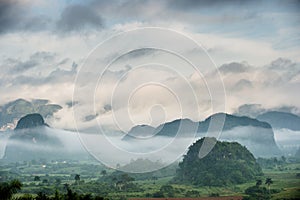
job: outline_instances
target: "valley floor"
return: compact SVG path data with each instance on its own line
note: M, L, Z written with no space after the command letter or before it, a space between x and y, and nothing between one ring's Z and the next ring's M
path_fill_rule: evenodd
M20 180L23 184L22 190L15 196L20 196L24 194L32 194L34 197L39 191L51 196L58 190L61 194L66 193L66 185L74 191L80 194L88 194L104 196L110 199L118 199L122 198L135 200L146 199L151 199L156 196L155 200L162 199L176 200L183 199L187 200L192 199L199 199L203 200L216 199L241 199L242 196L245 196L245 189L255 185L255 180L243 184L219 187L199 187L190 185L174 184L170 183L173 177L172 175L168 176L166 171L161 176L154 179L150 176L140 180L136 178L129 183L126 188L110 181L105 182L105 177L113 173L114 170L104 168L103 166L92 163L66 162L56 163L58 162L40 163L25 163L6 164L0 164L0 181L8 181L16 178ZM265 178L271 178L273 181L269 188L276 190L277 194L272 194L272 199L276 200L283 199L300 199L300 163L289 163L284 165L262 169L265 175L257 178L263 181L262 187L268 187L264 183ZM159 192L163 186L168 186L169 190L165 192L163 197ZM80 174L80 180L75 180L74 177L76 174ZM106 170L104 174L102 170Z

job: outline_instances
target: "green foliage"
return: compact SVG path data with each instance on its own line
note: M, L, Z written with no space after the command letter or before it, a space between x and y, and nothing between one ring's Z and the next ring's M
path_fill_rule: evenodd
M287 163L287 161L285 157L283 156L279 158L274 157L270 158L257 158L257 162L262 168L269 169L278 168L282 166Z
M245 194L249 195L246 197L244 197L244 199L249 200L266 200L270 199L270 196L266 188L264 187L252 186L250 187L245 190Z
M270 190L270 186L273 182L274 181L270 178L266 178L265 184L268 185L269 189L268 190L264 187L261 187L262 183L262 180L257 180L256 185L254 186L249 187L245 190L245 194L248 195L242 199L249 200L266 200L271 199L271 195L280 192L280 190Z
M8 183L6 182L0 183L0 196L2 200L6 200L11 199L12 195L18 192L18 190L20 190L22 186L21 182L18 180L12 180L12 181Z
M17 197L14 198L14 200L34 200L34 197L30 194L24 194L24 195Z
M163 185L162 187L161 185L160 192L161 193L165 196L170 197L174 197L175 190L174 189L172 185Z
M260 167L256 162L254 157L246 148L235 142L230 143L228 142L220 142L213 138L208 138L212 142L216 142L216 144L210 153L205 157L201 159L198 156L200 148L205 138L202 138L189 147L189 151L184 157L183 161L179 164L179 168L176 174L174 181L178 183L182 183L189 184L205 186L221 186L235 184L241 184L254 179L257 175L261 175L262 171Z
M188 190L185 194L186 197L200 197L200 192L196 190Z
M40 177L39 176L35 176L34 179L34 181L40 181Z

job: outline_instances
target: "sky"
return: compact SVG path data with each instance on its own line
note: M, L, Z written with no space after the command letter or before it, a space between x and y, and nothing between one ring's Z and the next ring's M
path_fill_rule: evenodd
M279 1L250 1L230 0L225 2L220 0L187 1L173 0L158 1L154 0L83 1L77 0L54 1L34 0L0 0L0 86L0 105L19 98L28 99L46 99L63 107L50 123L52 127L68 129L87 129L98 125L120 129L125 131L138 124L148 124L156 126L164 122L180 118L189 118L193 120L202 120L216 112L235 113L240 106L247 104L250 112L252 108L274 109L287 108L291 111L299 114L300 58L300 2L295 0ZM73 100L73 108L66 104Z

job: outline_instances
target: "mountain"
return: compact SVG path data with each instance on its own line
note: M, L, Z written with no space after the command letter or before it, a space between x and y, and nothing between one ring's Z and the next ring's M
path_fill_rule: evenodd
M44 117L42 118L47 118L53 116L54 113L58 111L63 108L59 105L55 104L51 104L50 105L49 100L39 99L35 99L31 101L29 101L22 99L19 99L9 102L4 105L0 106L0 128L4 130L9 129L13 129L17 121L22 117L28 114L29 113L39 113Z
M154 136L164 136L175 137L178 132L182 133L181 136L188 136L190 135L197 130L198 123L194 122L189 119L178 119L171 122L169 122L160 125L156 128L146 125L139 125L132 128L126 135L123 139L125 140L136 139L146 139L150 138Z
M127 141L133 141L137 142L141 139L144 139L161 136L166 137L194 137L198 138L203 137L208 133L217 138L219 127L223 125L218 139L228 141L235 141L244 145L256 156L266 157L273 156L277 156L281 154L280 150L278 148L274 139L274 134L271 125L265 122L262 122L258 120L247 117L242 117L221 113L212 115L203 121L198 122L194 122L188 119L180 119L162 124L156 128L145 125L134 126L123 139Z
M275 111L270 111L257 116L257 118L258 120L268 122L274 128L280 128L278 129L284 128L296 131L299 131L300 129L300 117L294 114L290 113Z
M245 126L249 126L262 128L271 129L272 127L268 123L260 121L259 120L244 116L237 116L224 113L216 113L218 114L214 114L209 117L204 121L199 123L198 133L199 132L207 132L211 121L219 121L224 120L224 125L222 130L225 131L230 130L236 127Z
M82 159L88 157L88 155L85 151L81 145L80 141L76 133L53 129L48 126L41 115L36 113L37 114L30 114L23 117L18 121L17 126L14 131L10 131L9 134L10 135L7 141L4 154L2 161L7 162L13 162L33 160L46 159L46 160L69 159L75 158L76 159Z
M43 117L39 114L37 113L33 113L35 114L30 114L23 117L19 120L15 129L16 130L20 129L33 128L41 126L47 126L47 125L44 121Z
M257 175L262 175L262 171L260 167L256 162L255 158L247 148L243 146L236 142L224 142L218 141L214 138L202 138L190 146L188 151L186 155L184 156L183 161L179 163L179 168L176 173L174 181L181 183L185 183L202 186L220 186L245 183L250 180L254 180ZM203 158L199 158L199 151L201 147L204 143L204 139L205 140L216 143L213 149Z

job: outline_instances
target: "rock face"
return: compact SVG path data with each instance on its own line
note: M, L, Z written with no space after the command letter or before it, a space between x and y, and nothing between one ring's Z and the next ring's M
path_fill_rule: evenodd
M47 123L46 125L43 118L40 114L36 113L34 114L29 114L23 117L19 120L15 129L17 130L22 129L33 128L41 126L47 126Z
M223 113L217 113L207 118L206 120L198 122L194 122L188 119L180 119L160 125L156 128L150 126L144 125L133 127L123 139L129 141L134 141L138 142L138 140L161 136L166 137L193 137L198 138L206 136L207 133L211 134L221 140L238 142L245 146L257 157L262 157L279 156L281 153L274 139L274 134L271 125L266 122L263 122L253 118L236 116ZM216 131L221 131L220 134Z

